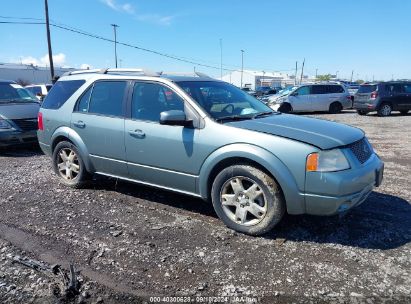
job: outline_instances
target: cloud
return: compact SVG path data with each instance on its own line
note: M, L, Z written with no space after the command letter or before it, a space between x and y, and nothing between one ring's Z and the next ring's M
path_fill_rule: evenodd
M167 26L171 25L173 20L175 19L175 16L169 15L171 16L164 16L156 14L143 14L139 15L136 15L136 19L140 21L143 21L152 23L160 25Z
M21 57L20 61L22 64L38 66L49 66L49 58L48 54L45 54L44 56L38 59L34 57L30 56ZM53 55L53 60L54 66L59 67L61 67L65 65L66 61L66 55L63 53L58 53L60 54Z
M121 3L117 0L99 0L104 4L114 10L119 12L123 12L134 16L138 21L147 22L154 24L165 26L170 26L176 17L172 15L167 16L167 15L154 14L146 13L148 14L141 13L137 13L135 8L132 4L128 3Z
M117 0L101 0L102 2L112 9L117 11L124 12L130 14L134 14L135 12L134 6L129 3L118 3Z

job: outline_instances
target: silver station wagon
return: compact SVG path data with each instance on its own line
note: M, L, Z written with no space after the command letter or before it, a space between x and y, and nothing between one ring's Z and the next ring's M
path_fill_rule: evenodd
M73 187L81 187L96 173L199 197L212 203L217 214L228 227L247 234L260 235L272 229L286 213L299 214L332 215L349 209L363 202L374 188L380 185L383 174L383 163L374 151L362 130L337 123L275 112L258 100L234 86L199 74L195 76L180 76L148 74L141 70L108 69L72 72L61 77L48 94L40 109L38 137L42 150L52 157L54 170L64 184Z

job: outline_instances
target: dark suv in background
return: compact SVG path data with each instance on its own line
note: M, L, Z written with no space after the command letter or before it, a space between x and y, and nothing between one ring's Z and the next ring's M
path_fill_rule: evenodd
M411 108L411 81L393 81L391 82L368 83L361 85L354 97L354 107L359 115L364 115L370 112L377 111L378 116L389 116L392 111L399 111L403 114L406 114Z

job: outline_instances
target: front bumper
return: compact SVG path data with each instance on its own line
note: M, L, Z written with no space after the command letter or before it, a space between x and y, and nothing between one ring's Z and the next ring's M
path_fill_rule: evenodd
M360 166L347 170L336 172L308 172L306 179L306 190L305 199L306 213L314 215L333 215L347 210L359 205L364 202L373 189L381 184L383 176L384 164L376 154L373 154L367 162Z
M22 131L12 130L4 130L0 131L0 147L4 147L16 145L26 144L37 143L37 135L36 130L23 132Z

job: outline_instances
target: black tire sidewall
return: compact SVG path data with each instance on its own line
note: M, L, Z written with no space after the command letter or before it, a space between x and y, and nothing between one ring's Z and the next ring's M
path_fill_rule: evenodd
M271 230L275 225L279 223L285 212L285 206L283 196L279 187L275 180L260 170L250 166L236 165L227 168L221 171L216 177L212 186L211 196L214 209L221 220L230 228L239 232L251 235L261 235ZM241 176L249 178L258 184L264 193L267 205L267 212L263 220L258 224L251 226L244 226L236 223L229 218L224 211L220 199L220 193L225 182L235 176ZM272 184L271 187L264 182L261 177L265 180ZM257 176L252 172L258 172L258 176Z
M64 184L74 188L81 187L85 182L88 176L88 172L87 172L82 158L76 146L70 142L65 141L61 141L63 142L58 143L55 148L54 148L52 157L53 163L53 169L56 174L59 178L60 181ZM57 163L58 165L58 155L60 151L65 148L72 149L76 154L77 156L80 168L79 173L76 177L76 178L71 181L65 180L67 179L62 178L58 170Z
M292 106L288 103L283 103L283 105L282 103L278 109L279 112L286 113L290 113L292 110Z
M334 102L330 104L329 109L329 113L332 114L336 114L341 112L342 110L342 105L338 102Z

